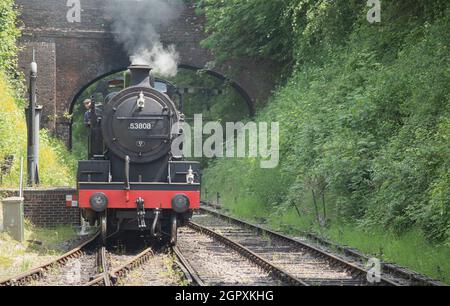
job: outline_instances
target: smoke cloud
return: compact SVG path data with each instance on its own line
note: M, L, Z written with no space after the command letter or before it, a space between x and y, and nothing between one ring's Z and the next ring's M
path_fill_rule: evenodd
M160 32L162 28L166 27L179 16L183 9L183 5L182 0L114 0L112 4L107 9L107 14L111 16L112 20L112 30L115 34L116 40L124 46L128 53L132 64L145 64L149 65L158 73L164 76L176 76L179 59L179 55L173 44L165 48L161 41Z

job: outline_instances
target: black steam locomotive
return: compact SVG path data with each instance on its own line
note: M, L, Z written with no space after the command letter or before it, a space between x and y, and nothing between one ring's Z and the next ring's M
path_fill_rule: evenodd
M198 162L186 161L171 150L173 140L181 134L183 130L174 127L183 121L184 115L180 112L183 105L176 105L174 97L176 90L166 82L154 79L149 66L133 65L129 67L130 84L123 89L108 96L102 106L96 106L92 102L89 114L89 160L79 161L77 178L78 200L84 219L93 224L100 223L103 241L116 233L123 231L141 231L157 238L169 237L172 244L176 243L178 227L183 225L192 215L193 211L200 207L200 166Z

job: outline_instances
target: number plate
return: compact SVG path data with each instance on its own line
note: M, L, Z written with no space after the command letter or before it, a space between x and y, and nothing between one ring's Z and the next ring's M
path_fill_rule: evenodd
M129 124L129 130L151 130L152 128L152 124L147 122L137 122L139 123L134 122Z

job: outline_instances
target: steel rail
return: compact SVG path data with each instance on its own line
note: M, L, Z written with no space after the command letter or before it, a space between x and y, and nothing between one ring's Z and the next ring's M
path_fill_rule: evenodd
M103 245L99 253L99 262L100 260L98 267L102 270L98 272L101 272L103 277L105 287L106 286L111 286L111 282L108 270L108 266L106 254L106 249Z
M273 231L264 227L250 223L234 217L229 216L201 206L200 211L203 211L222 219L231 221L236 224L242 226L255 230L260 233L267 234L277 239L283 240L300 248L314 254L314 255L323 259L337 266L339 266L345 269L351 273L356 277L365 278L369 272L369 271L353 263L347 261L341 258L305 242L299 241L285 235ZM373 285L401 286L401 285L385 277L381 277L380 282Z
M150 258L154 256L153 248L148 248L143 251L134 257L130 260L120 266L109 271L103 271L101 275L94 276L94 279L83 285L88 286L101 285L108 286L106 278L113 284L117 282L121 278L125 277L129 271L141 266L147 262Z
M56 265L62 265L66 263L70 259L81 257L83 250L96 240L99 236L101 232L97 231L92 238L90 238L75 248L55 259L32 269L23 273L17 275L0 281L0 286L6 286L23 285L33 280L36 280L43 276L43 273L50 268Z
M304 280L300 279L278 267L261 257L242 245L214 231L195 223L191 221L186 225L192 229L196 231L207 235L231 248L263 269L273 276L273 277L291 285L300 286L309 286Z
M180 263L179 265L181 269L186 271L183 271L185 275L188 279L189 283L198 285L199 286L205 286L205 284L198 274L192 266L187 260L181 252L177 246L173 246L172 249L173 253L175 254L178 259Z

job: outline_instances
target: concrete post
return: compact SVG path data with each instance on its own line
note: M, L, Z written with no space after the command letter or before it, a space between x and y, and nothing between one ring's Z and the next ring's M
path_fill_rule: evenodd
M24 242L24 215L23 208L24 198L20 197L11 197L2 200L3 212L3 225L4 231L8 232L14 239L20 242Z

